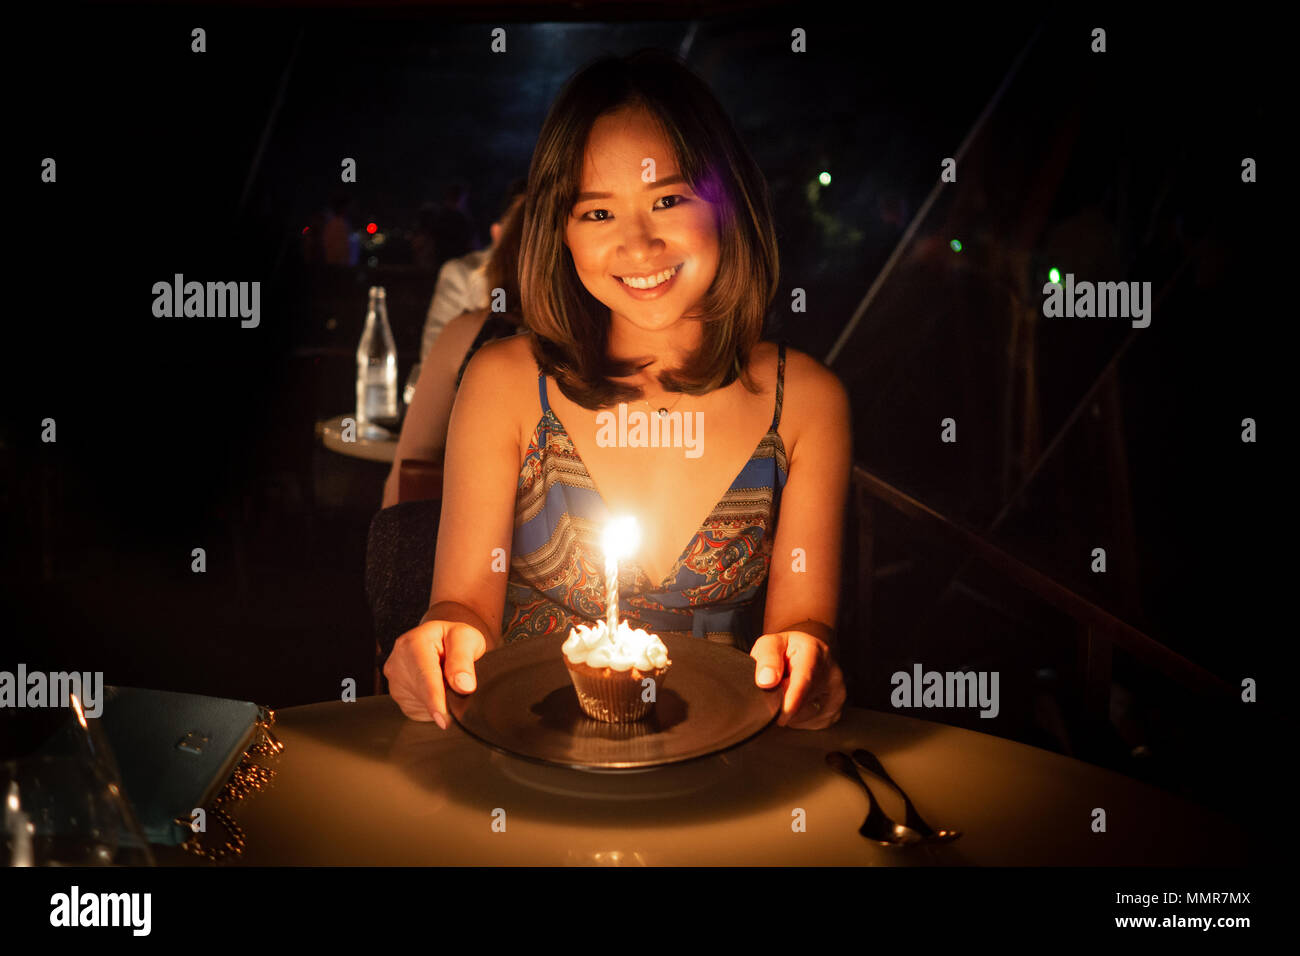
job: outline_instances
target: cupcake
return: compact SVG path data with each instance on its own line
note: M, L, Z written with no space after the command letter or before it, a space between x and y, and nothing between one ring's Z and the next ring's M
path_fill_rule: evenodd
M632 630L624 619L612 636L603 618L593 627L576 625L562 646L568 671L583 711L591 718L608 723L628 723L645 718L652 709L653 701L643 699L643 680L653 678L656 695L662 687L664 678L672 662L668 658L667 649L659 637L641 629Z

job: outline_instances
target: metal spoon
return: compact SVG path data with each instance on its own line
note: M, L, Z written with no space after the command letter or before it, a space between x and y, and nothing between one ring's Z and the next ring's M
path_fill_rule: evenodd
M936 831L926 823L915 809L906 793L888 774L880 761L871 752L859 747L853 753L853 759L865 769L881 778L902 796L905 807L906 826L919 834L924 839L931 842L944 842L961 837L961 831L942 829Z
M859 829L859 834L884 846L900 846L921 842L923 838L919 833L909 827L898 824L884 814L866 782L861 776L850 757L842 752L832 751L826 755L826 763L838 772L859 784L865 790L870 802L870 808L866 819Z

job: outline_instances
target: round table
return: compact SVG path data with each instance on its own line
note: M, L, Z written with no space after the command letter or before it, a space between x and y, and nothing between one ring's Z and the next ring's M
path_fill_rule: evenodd
M398 442L396 433L387 433L389 437L381 438L363 436L360 429L356 429L355 440L350 442L343 439L343 420L346 416L355 419L352 415L339 415L316 424L316 434L327 449L350 457L379 462L392 463L395 457Z
M757 737L729 752L678 766L633 774L592 774L533 764L492 751L458 729L411 721L387 695L278 710L275 732L284 745L272 786L235 805L234 817L247 834L246 852L234 863L253 865L723 865L1240 866L1250 862L1253 850L1248 832L1214 811L1114 772L1013 741L892 713L846 708L839 723L823 731L803 731L771 725ZM964 831L955 842L899 848L877 846L856 833L869 807L863 790L825 765L825 753L859 747L873 751L931 825ZM868 777L887 814L901 821L902 801L892 790ZM176 848L154 848L162 865L207 865ZM1094 808L1106 810L1107 832L1093 831Z

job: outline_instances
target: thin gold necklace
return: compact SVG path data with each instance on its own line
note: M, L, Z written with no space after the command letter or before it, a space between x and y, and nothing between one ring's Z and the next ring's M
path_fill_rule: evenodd
M671 405L658 407L657 412L661 420L673 409L680 403L687 393L681 392ZM649 408L654 409L654 405L646 399L640 399L637 403L646 404ZM638 370L643 370L653 364L652 362Z
M659 417L662 419L685 397L686 393L680 393L675 401L670 405L665 407L661 406L657 410ZM639 400L649 407L654 408L653 404L646 400Z

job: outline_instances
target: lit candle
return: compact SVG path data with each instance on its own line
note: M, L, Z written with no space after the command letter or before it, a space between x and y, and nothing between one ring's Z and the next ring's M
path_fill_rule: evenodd
M631 515L610 520L604 529L603 542L606 559L606 621L611 640L615 640L618 624L618 559L629 555L635 551L638 543L639 534L636 520Z

